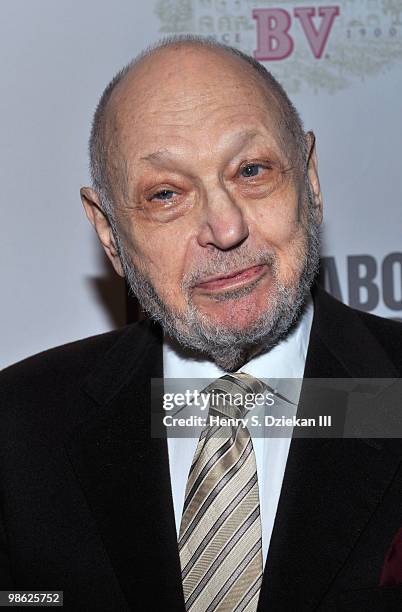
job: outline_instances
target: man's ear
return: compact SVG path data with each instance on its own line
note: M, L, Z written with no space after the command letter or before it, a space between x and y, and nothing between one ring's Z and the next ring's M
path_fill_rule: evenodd
M322 221L323 215L323 202L318 173L318 166L315 142L316 140L313 132L309 130L305 135L307 149L308 153L307 166L308 179L310 184L313 201L313 204L316 216L316 220L319 225Z
M120 276L124 277L124 273L122 267L118 254L111 226L107 217L103 211L100 202L97 192L89 187L82 187L80 190L80 195L88 220L94 228L105 251L115 270Z

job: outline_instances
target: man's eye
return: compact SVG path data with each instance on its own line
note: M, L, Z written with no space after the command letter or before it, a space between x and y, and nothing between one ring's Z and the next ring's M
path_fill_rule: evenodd
M175 195L175 192L171 190L164 189L154 194L151 199L155 199L164 201L169 200Z
M260 164L248 164L242 168L240 172L241 176L246 177L246 178L258 176L260 174L260 170L264 168L265 167Z

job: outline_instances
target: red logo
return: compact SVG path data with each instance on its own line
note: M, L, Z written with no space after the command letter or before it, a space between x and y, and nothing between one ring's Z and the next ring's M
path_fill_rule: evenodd
M278 8L254 9L252 14L257 26L257 49L255 53L255 58L260 61L282 60L290 56L294 48L294 40L289 33L292 23L292 16L287 10ZM340 14L339 6L322 6L317 9L313 7L301 7L293 9L293 18L299 20L305 36L315 58L320 59L324 53L325 47L336 17ZM312 18L317 16L321 19L318 28Z

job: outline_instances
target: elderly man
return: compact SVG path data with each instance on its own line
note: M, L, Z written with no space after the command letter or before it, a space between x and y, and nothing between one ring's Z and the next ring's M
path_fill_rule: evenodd
M86 213L117 273L124 276L150 318L127 328L50 350L5 370L1 375L0 452L1 515L0 536L0 585L2 589L64 590L64 606L70 610L268 611L401 610L402 577L398 567L402 547L396 535L401 526L401 450L398 441L377 439L320 439L261 438L246 428L206 425L198 438L159 438L151 433L151 379L187 377L214 380L210 389L245 395L266 388L261 380L275 381L277 400L301 415L306 399L299 387L280 388L280 378L399 378L402 367L402 336L400 324L350 310L316 287L310 292L318 265L322 204L313 134L304 132L299 116L280 85L261 65L237 50L190 37L163 42L124 68L106 88L95 114L90 143L93 187L80 190ZM336 415L341 405L327 406Z

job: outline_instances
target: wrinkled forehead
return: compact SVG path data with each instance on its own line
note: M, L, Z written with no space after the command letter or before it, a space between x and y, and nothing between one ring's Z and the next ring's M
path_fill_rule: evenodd
M285 139L281 129L282 115L278 100L258 73L240 59L221 51L178 48L161 51L137 64L116 88L108 104L107 130L109 169L115 171L128 166L153 151L171 147L213 148L225 142L227 134L250 132L263 128L266 138L270 138L277 149L286 151Z

